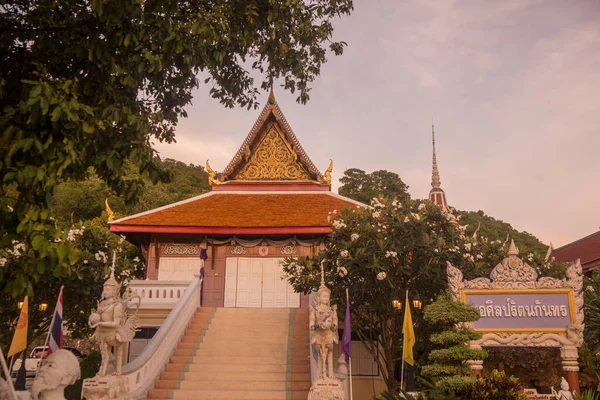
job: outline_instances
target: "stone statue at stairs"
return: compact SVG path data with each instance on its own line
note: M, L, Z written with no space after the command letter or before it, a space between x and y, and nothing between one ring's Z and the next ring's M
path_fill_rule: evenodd
M89 318L89 325L96 330L92 338L98 342L102 358L101 365L97 376L105 376L107 372L112 346L114 349L114 359L115 375L120 375L122 365L124 344L132 340L139 324L137 315L127 316L127 304L131 300L131 296L126 295L121 298L120 291L121 287L114 277L114 265L115 259L113 254L113 265L111 269L111 275L108 280L104 283L104 288L102 294L102 299L98 303L97 309L93 310Z
M113 262L109 279L104 284L102 295L96 309L92 310L88 322L91 327L96 329L92 338L99 344L101 355L101 365L96 377L83 380L82 396L90 400L100 400L109 399L130 400L127 377L121 375L124 345L132 340L139 325L138 315L128 315L128 305L134 298L138 299L137 308L139 308L139 296L127 292L121 297L121 285L115 278L114 273L116 253L113 253ZM114 348L114 371L111 375L107 375L111 354L111 348Z
M318 368L317 377L310 390L308 400L344 400L344 393L341 381L335 377L333 367L333 345L339 343L338 328L337 305L331 306L330 302L331 290L325 286L323 264L321 266L321 284L316 294L316 306L311 306L309 320L311 335L311 342L318 356Z

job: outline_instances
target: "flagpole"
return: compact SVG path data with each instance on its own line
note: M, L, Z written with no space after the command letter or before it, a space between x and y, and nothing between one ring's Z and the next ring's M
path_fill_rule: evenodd
M405 356L405 347L404 335L406 334L404 331L404 317L403 320L403 346L402 357L401 378L401 386L400 386L402 390L404 389L403 385L404 381L404 376ZM409 307L408 298L408 289L406 290L405 303L405 315L406 313L406 307Z
M9 386L10 390L13 400L18 400L12 381L12 377L11 376L8 368L6 362L1 346L0 347L0 362L3 370L6 377L6 380ZM14 355L13 358L14 360Z
M350 354L349 359L349 367L348 365L349 371L349 388L350 400L354 399L353 398L353 394L352 367L352 358ZM349 301L349 292L347 287L346 289L346 299L348 303Z
M48 352L49 340L52 328L55 320L56 312L56 304L55 307L47 335L45 342L45 346L43 348L42 352L42 356L40 360L40 366L45 356ZM59 295L57 301L58 302L63 291L64 285L62 285L60 289Z

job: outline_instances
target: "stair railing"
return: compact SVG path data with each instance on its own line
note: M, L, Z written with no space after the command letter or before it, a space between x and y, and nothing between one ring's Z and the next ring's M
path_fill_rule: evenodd
M152 339L136 359L122 367L122 375L128 378L130 396L134 399L146 398L147 393L153 386L174 352L200 304L201 286L204 278L200 276L199 279L195 279L191 282L181 298L162 324Z
M310 326L309 322L308 331L309 329L308 342L310 358L310 368L311 384L311 388L317 377L318 367L318 355L316 349L312 345L311 341L312 337L312 332ZM310 309L314 306L316 306L316 300L313 292L309 296L309 315L310 313Z

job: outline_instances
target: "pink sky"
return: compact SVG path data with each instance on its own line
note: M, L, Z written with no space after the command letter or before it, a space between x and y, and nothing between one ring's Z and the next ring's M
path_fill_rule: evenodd
M276 87L276 98L298 138L315 164L324 171L331 157L334 161L334 182L342 176L344 169L356 167L368 172L383 169L398 173L409 186L412 197L427 198L431 179L431 118L435 119L438 160L443 187L450 205L462 210L481 210L558 247L600 229L600 5L596 0L565 2L560 0L458 1L356 1L353 15L336 23L335 38L349 43L343 57L331 57L314 85L308 106L296 104L295 96ZM214 169L222 171L237 150L259 114L259 110L225 109L208 96L208 87L201 86L188 110L189 118L179 124L176 145L157 144L162 156L201 165L209 158Z

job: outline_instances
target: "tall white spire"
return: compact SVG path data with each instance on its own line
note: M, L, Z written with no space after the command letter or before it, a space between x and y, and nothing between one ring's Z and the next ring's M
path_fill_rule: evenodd
M432 166L432 179L431 183L432 189L430 190L429 197L430 201L438 205L442 210L446 210L448 206L445 194L441 187L441 183L440 176L438 168L437 161L435 146L435 134L433 120L432 118L432 145L433 149Z
M432 188L437 189L441 188L441 183L437 162L435 146L435 138L434 125L432 120L432 143L433 147L432 170L432 180L431 184Z

